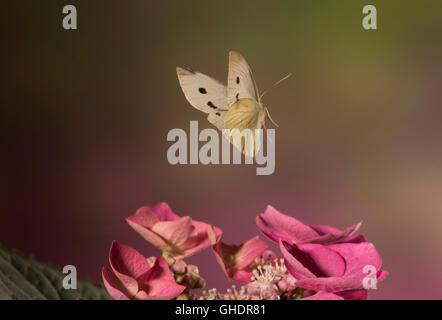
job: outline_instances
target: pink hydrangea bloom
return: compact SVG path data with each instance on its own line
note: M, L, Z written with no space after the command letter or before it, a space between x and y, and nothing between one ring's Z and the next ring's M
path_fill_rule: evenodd
M129 225L136 231L146 240L166 253L173 256L177 259L182 259L190 256L209 246L210 244L207 234L207 224L205 223L193 220L189 216L180 217L173 212L167 203L160 203L151 207L142 207L137 210L136 213L126 219ZM215 227L215 233L218 234L222 231Z
M329 245L313 244L309 243L303 244L291 244L281 241L279 246L284 257L287 268L296 280L295 286L315 291L323 291L336 294L347 299L366 299L367 292L364 287L364 280L368 275L365 270L366 266L369 266L375 270L375 280L380 281L387 277L388 272L381 269L382 261L373 244L368 242L354 243L342 243Z
M181 294L185 287L177 284L172 273L169 268L167 263L164 258L147 259L137 251L130 247L114 241L111 246L109 257L109 261L111 268L103 267L102 272L103 281L108 292L114 299L123 300L133 299L138 300L172 299Z

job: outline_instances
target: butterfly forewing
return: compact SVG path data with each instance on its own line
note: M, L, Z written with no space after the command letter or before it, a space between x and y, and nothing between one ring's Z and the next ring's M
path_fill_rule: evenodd
M259 96L256 84L252 74L252 72L247 62L240 53L232 50L229 54L229 63L228 80L227 91L228 103L230 107L234 103L240 99L247 98L252 98L259 102Z
M228 109L227 96L227 89L225 85L218 81L204 74L189 69L178 67L176 69L181 87L185 96L191 105L202 112L209 114L208 121L215 125L218 129L222 129L223 119L225 114Z

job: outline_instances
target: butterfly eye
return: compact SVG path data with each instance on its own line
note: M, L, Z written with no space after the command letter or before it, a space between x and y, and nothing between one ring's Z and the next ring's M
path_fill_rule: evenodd
M207 92L205 88L200 88L198 89L201 94L206 94Z
M239 84L240 83L240 79L238 76L236 79L236 83Z

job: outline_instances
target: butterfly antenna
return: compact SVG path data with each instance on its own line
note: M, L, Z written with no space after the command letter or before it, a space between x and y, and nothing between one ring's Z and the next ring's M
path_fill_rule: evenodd
M264 91L260 96L259 99L261 100L262 97L272 88L278 85L285 80L289 78L292 74L290 73L284 77L276 82L269 88Z

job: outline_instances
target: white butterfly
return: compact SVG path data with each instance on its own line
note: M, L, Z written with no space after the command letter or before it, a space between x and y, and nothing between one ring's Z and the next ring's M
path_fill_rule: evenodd
M266 113L273 122L268 112L267 108L263 106L257 87L250 68L248 64L241 54L232 50L229 54L229 65L227 87L220 82L208 76L190 69L178 67L176 68L179 81L185 96L192 106L201 111L208 114L208 121L216 126L219 130L228 129L231 131L237 129L241 132L246 129L250 129L252 134L248 139L244 138L237 140L230 136L231 142L242 152L251 157L259 150L260 144L259 135L255 136L255 129L265 128L265 118Z

